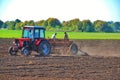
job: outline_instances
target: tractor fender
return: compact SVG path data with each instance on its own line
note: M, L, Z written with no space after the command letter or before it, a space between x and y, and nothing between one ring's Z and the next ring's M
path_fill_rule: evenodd
M35 43L35 45L37 45L38 46L41 42L42 41L46 39L37 39Z

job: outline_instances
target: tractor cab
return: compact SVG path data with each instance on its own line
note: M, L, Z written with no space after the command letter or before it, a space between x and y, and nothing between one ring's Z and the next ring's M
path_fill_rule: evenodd
M45 38L45 28L38 26L25 26L24 28L23 26L22 38L28 38L32 39Z

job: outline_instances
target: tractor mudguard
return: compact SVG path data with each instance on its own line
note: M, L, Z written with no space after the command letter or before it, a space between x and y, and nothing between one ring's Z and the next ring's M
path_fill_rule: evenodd
M38 46L41 42L42 40L46 40L44 39L37 39L35 43L35 45L37 45Z

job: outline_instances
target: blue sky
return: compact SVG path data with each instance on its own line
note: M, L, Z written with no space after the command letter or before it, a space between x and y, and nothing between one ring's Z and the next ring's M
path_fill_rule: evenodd
M35 21L44 19L48 19L50 17L58 18L61 21L65 20L65 21L76 18L79 18L80 20L89 19L92 21L98 20L113 21L120 21L120 0L0 0L0 20L6 21L9 20L9 21L12 20L19 19L23 21L28 20L35 20Z

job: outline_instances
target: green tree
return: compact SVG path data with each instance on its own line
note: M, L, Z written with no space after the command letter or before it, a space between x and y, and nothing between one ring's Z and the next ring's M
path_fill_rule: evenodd
M22 22L24 23L24 26L35 26L35 22L32 20L28 20L30 21L26 21Z
M120 22L114 22L116 23L108 24L113 28L114 32L120 32Z
M17 19L15 21L15 29L20 30L21 28L20 23L21 25L21 20Z
M48 25L48 23L46 19L43 23L43 26L46 28Z
M109 27L107 23L103 25L101 29L102 32L114 32L114 31L110 26Z
M22 21L18 19L15 20L16 23L20 23Z
M106 22L101 20L98 20L94 21L93 25L94 23L94 28L96 32L101 32L101 30L103 26L105 23Z
M54 18L49 18L46 20L48 24L48 26L50 26L54 28L57 26L60 26L61 28L61 23L58 19Z
M82 23L83 24L82 27L82 31L87 32L94 32L94 27L91 21L89 20L83 20Z
M34 25L39 26L44 26L44 24L45 20L41 20L34 23L36 24Z
M9 31L10 30L15 30L15 23L16 25L15 21L8 21L7 23Z
M6 28L7 30L9 21L7 21L3 23L2 28Z
M63 30L76 31L82 31L82 22L77 18L75 19L73 19L69 21L64 21L62 22Z
M75 19L70 20L70 27L73 28L74 31L82 31L82 22L77 18Z
M96 20L94 23L95 31L98 32L114 32L113 28L110 26L109 22L104 21L100 20Z
M63 21L62 24L62 30L65 31L71 31L70 26L69 28L69 23L71 22L67 21Z
M9 26L5 23L3 23L2 28L4 28L4 29L8 27Z
M24 21L23 23L25 26L28 25L28 21Z
M15 29L18 30L20 30L25 26L23 22L18 22L20 23L16 23Z
M30 26L35 26L35 24L33 20L29 20L31 21L28 21L27 25Z
M4 23L1 19L0 21L0 28L2 28L2 26Z

